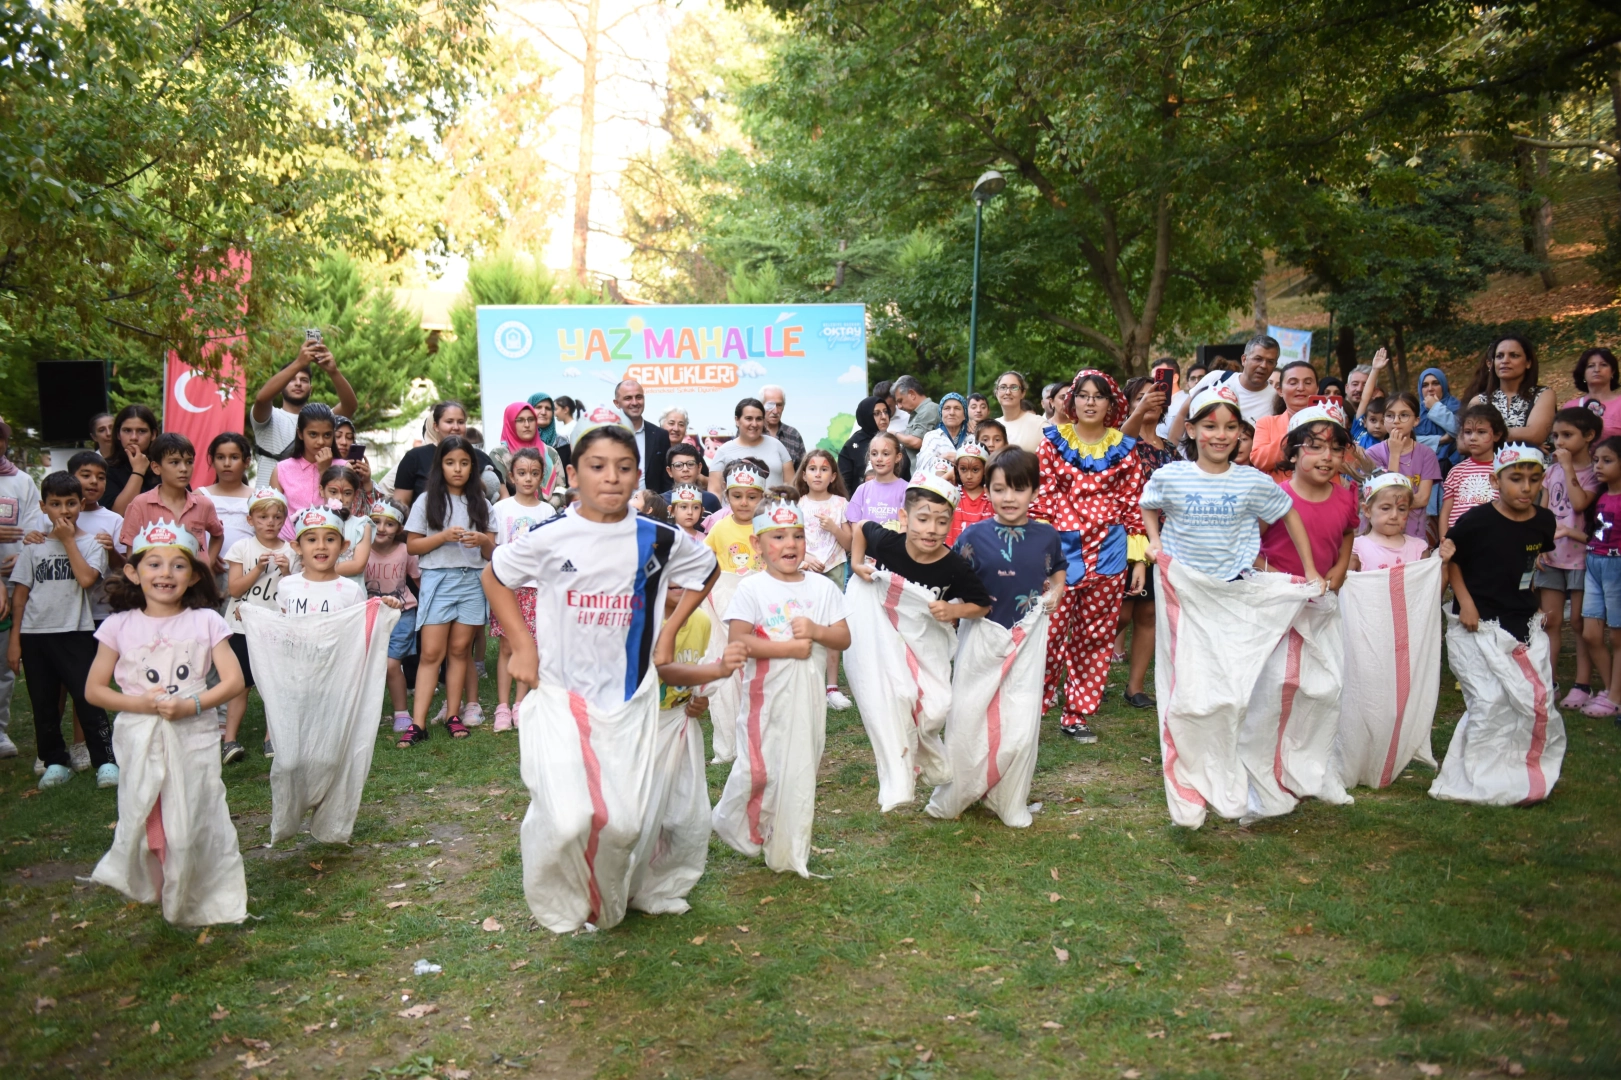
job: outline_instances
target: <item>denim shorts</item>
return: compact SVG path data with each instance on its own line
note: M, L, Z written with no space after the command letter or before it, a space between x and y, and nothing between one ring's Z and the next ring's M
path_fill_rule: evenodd
M1538 589L1556 590L1565 593L1585 591L1585 569L1539 568L1534 573L1533 586Z
M482 627L488 620L488 606L480 581L481 571L470 567L426 568L422 570L417 622L420 627L457 623Z
M417 608L403 609L400 618L391 632L388 650L388 658L392 660L403 660L415 653L416 620Z
M1583 618L1602 619L1609 628L1621 627L1621 555L1609 556L1589 553L1586 558L1585 577L1585 588L1581 613Z

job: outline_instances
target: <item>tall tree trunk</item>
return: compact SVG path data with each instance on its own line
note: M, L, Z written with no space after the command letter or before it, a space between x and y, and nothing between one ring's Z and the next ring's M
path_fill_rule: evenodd
M1617 142L1621 142L1621 65L1610 72L1610 87L1612 99L1612 109L1614 128L1614 136ZM1621 161L1615 161L1615 172L1618 184L1621 185ZM1621 54L1621 43L1614 47Z
M1268 302L1265 280L1264 276L1256 279L1253 285L1253 318L1255 331L1258 335L1265 333L1269 325Z
M1342 324L1339 328L1334 346L1334 350L1342 378L1348 378L1358 362L1355 333L1352 327Z
M1548 259L1548 248L1551 237L1552 217L1551 201L1537 190L1538 181L1547 175L1547 150L1516 143L1515 150L1517 186L1520 192L1519 211L1521 225L1522 245L1526 253L1536 259L1540 265L1539 275L1545 291L1552 289L1556 283ZM1544 136L1542 117L1538 118L1538 137Z
M592 189L594 176L594 139L597 74L599 55L599 20L601 0L586 0L586 20L583 30L582 84L580 102L580 130L578 163L574 180L574 212L572 242L572 271L577 281L584 283L587 270L587 250Z
M1393 363L1393 377L1396 383L1395 389L1399 391L1411 389L1411 382L1408 369L1404 330L1400 323L1393 326L1394 338L1392 353Z

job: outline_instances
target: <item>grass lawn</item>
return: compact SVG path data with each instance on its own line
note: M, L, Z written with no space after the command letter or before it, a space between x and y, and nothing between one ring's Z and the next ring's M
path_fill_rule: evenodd
M812 868L826 880L777 876L716 842L687 916L631 916L613 932L557 937L534 926L523 901L517 831L527 800L518 776L517 739L481 729L459 744L442 735L410 752L379 745L352 846L286 842L269 851L267 763L256 753L227 771L230 803L247 857L250 921L201 933L167 927L158 911L81 882L108 845L116 800L86 773L61 790L34 793L32 729L19 685L11 728L23 756L0 764L0 992L8 1022L0 1036L0 1076L815 1077L1222 1077L1615 1076L1621 1073L1621 890L1618 886L1617 727L1571 713L1564 774L1550 801L1528 810L1471 808L1429 800L1430 770L1414 766L1386 792L1357 791L1354 807L1315 805L1249 829L1217 821L1194 833L1168 824L1152 716L1106 702L1097 746L1074 746L1048 728L1031 797L1046 804L1029 830L1011 831L977 808L958 822L934 822L916 808L880 816L870 755L855 712L830 716ZM1433 746L1443 752L1461 705L1447 678ZM263 726L256 699L241 741L257 748ZM442 974L412 975L419 958L443 966ZM718 795L726 769L710 768L711 795Z

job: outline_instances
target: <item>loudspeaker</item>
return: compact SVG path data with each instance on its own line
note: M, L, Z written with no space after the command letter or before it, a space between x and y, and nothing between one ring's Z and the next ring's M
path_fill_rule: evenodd
M41 441L48 445L79 445L89 440L91 418L108 410L108 379L105 361L42 361L37 364Z
M1202 344L1197 347L1197 362L1209 369L1216 367L1236 369L1242 359L1245 346L1241 343L1233 344Z

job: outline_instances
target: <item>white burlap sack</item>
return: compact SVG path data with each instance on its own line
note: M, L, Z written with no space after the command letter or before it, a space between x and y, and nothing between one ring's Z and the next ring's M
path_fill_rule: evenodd
M1169 812L1175 824L1196 828L1204 823L1207 805L1225 818L1238 819L1247 813L1248 777L1239 755L1238 736L1262 671L1295 618L1316 590L1279 574L1257 574L1234 582L1222 582L1194 570L1162 553L1159 560L1155 677L1165 787Z
M928 606L934 597L927 591L887 571L878 571L870 583L853 574L846 590L847 621L852 645L844 654L845 670L876 759L881 810L885 812L913 801L917 779L929 785L946 784L952 777L941 735L951 704L951 658L956 646L953 627L933 619Z
M1037 757L1043 683L1050 617L1039 603L1011 630L985 618L966 621L959 633L959 646L954 660L952 702L943 740L954 779L936 788L925 811L936 818L954 819L980 799L1009 826L1023 828L1032 822L1027 799Z
M1567 741L1563 721L1553 702L1553 674L1549 640L1538 617L1532 624L1528 643L1522 644L1495 622L1482 621L1477 632L1466 631L1456 617L1447 613L1447 651L1451 668L1462 687L1466 711L1458 724L1429 795L1438 799L1504 806L1534 803L1548 797L1558 780Z
M94 869L92 879L143 903L160 902L165 920L177 925L197 927L245 920L247 896L243 862L222 783L218 719L215 709L201 715L170 722L156 716L119 712L113 726L113 752L121 770L117 793L118 815L112 846Z
M402 613L373 598L364 604L327 614L293 617L246 605L239 609L247 634L256 685L264 700L268 734L276 750L270 773L272 800L271 843L297 836L306 813L310 813L310 834L321 842L346 843L350 840L378 736L378 722L386 681L389 638Z
M680 913L689 909L684 897L701 875L707 854L709 807L703 771L701 733L680 708L660 711L658 676L650 671L631 699L612 711L595 709L579 696L546 684L528 694L520 707L520 772L532 799L520 829L526 900L538 922L557 933L568 933L591 923L604 930L620 923L628 906L652 913Z
M1337 805L1353 802L1340 780L1340 767L1334 755L1342 690L1343 648L1338 598L1331 593L1313 598L1300 609L1283 639L1275 646L1257 681L1239 737L1239 751L1249 777L1248 814L1260 818L1290 813L1302 798L1311 797Z
M712 763L729 763L736 758L737 726L740 709L740 674L734 674L710 686L708 711L711 719L713 751ZM701 606L710 619L710 641L704 657L704 663L712 663L720 658L728 643L729 627L724 615L742 579L739 575L722 571Z
M1339 719L1338 752L1343 786L1386 787L1414 760L1435 768L1430 736L1440 685L1442 621L1440 600L1444 565L1434 557L1384 570L1351 573L1339 593L1344 645L1344 688Z
M713 813L714 832L736 851L749 856L763 855L768 868L780 872L790 871L807 878L814 815L817 770L824 750L827 706L825 690L826 650L814 644L809 659L750 659L743 670L739 752Z

